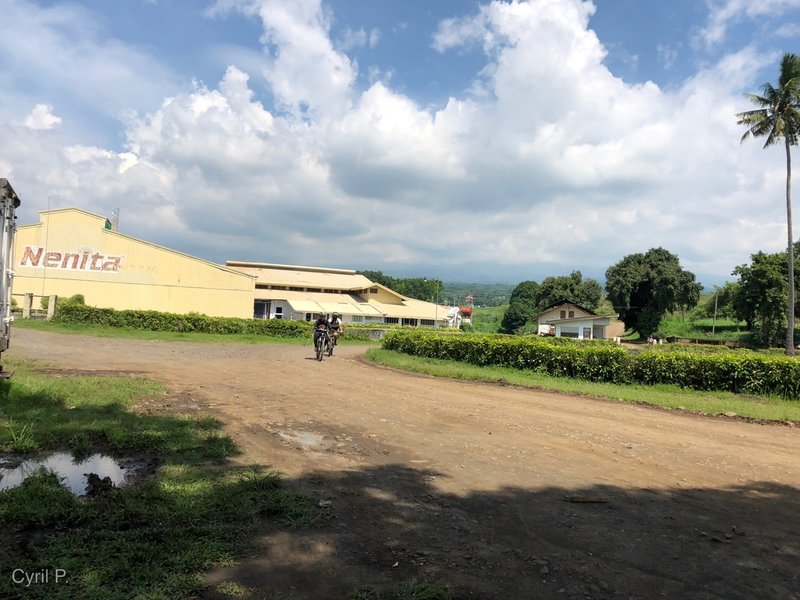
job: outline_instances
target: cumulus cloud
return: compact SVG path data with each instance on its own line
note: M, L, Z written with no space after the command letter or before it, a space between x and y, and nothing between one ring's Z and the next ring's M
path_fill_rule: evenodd
M176 81L168 69L142 50L109 37L102 26L89 10L76 4L60 4L41 6L26 0L2 0L3 23L13 24L13 35L0 35L0 71L5 87L38 90L44 83L59 94L61 101L79 103L92 113L120 117L133 105L141 107L155 106Z
M61 123L62 119L54 115L52 106L48 104L37 104L32 111L26 118L24 123L28 128L38 130L44 130L51 129L57 126Z
M377 74L365 90L357 88L356 65L331 39L330 16L319 1L217 0L208 13L216 17L235 10L261 20L265 53L263 75L276 102L270 106L257 94L247 72L232 64L217 84L194 82L126 120L123 148L112 150L74 140L58 129L48 133L8 122L1 123L0 164L9 163L29 193L105 214L119 205L123 230L215 260L243 259L351 266L437 265L441 276L463 264L495 264L555 272L575 268L598 273L627 253L661 245L680 255L690 269L726 275L752 251L781 247L781 155L762 151L758 144L740 145L734 114L746 107L741 93L774 57L748 47L708 65L675 89L665 90L651 82L633 85L615 76L604 66L607 50L588 25L596 6L580 0L496 1L440 25L431 43L442 53L477 47L485 58L470 87L437 107L424 106Z
M745 18L750 19L769 16L777 16L790 9L800 8L800 0L760 0L756 2L749 0L706 0L709 7L709 15L706 26L699 32L703 41L709 46L720 43L725 37L729 26Z

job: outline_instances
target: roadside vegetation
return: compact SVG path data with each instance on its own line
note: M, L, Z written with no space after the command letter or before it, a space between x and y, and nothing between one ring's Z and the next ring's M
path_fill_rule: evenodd
M475 307L472 317L472 331L480 333L498 333L504 315L508 308L508 304L503 305L490 307Z
M367 359L381 365L437 377L512 385L541 390L659 406L668 409L677 409L699 414L716 415L734 413L739 417L763 421L790 422L800 422L800 402L788 400L773 396L757 396L736 394L728 392L713 392L690 390L674 385L663 385L619 384L595 382L565 377L557 377L534 371L492 366L479 366L457 361L419 357L388 350L375 348L367 351Z
M13 328L19 328L68 334L125 339L173 341L200 343L278 344L311 345L312 333L310 327L304 335L274 335L259 333L210 333L187 331L172 331L141 329L131 327L67 322L63 320L53 320L19 319L14 321ZM348 323L344 334L337 343L362 345L379 342L370 340L367 327L355 327Z
M100 451L116 457L143 456L152 460L158 467L135 485L106 489L93 497L77 498L71 494L54 474L43 471L33 474L19 486L0 493L0 574L0 597L116 599L166 599L187 597L205 588L201 573L215 565L230 565L241 554L254 528L267 521L281 522L287 527L306 527L325 515L306 495L287 489L279 475L257 466L243 467L229 465L225 460L239 452L234 441L222 432L220 422L210 417L137 411L137 401L165 394L160 384L137 377L58 376L36 363L7 359L7 367L16 371L12 381L0 384L0 450L8 456L23 458L34 452L66 450L79 459ZM8 575L14 568L35 574L47 566L64 570L66 579L21 589Z

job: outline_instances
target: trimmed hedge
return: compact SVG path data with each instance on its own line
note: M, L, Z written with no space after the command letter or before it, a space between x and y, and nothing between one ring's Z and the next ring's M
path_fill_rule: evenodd
M65 323L75 323L155 331L192 332L219 334L251 334L282 337L304 337L312 335L312 322L299 321L276 319L244 319L228 317L212 317L195 313L179 314L140 310L117 310L105 308L98 308L74 304L58 306L53 320Z
M611 342L595 342L564 339L472 334L457 336L440 335L434 332L419 332L394 331L388 333L383 343L384 348L422 357L455 360L483 366L488 365L533 370L556 376L573 377L597 382L657 384L672 384L692 389L781 396L791 399L800 399L800 360L791 357L768 355L743 350L706 354L677 351L651 351L632 353Z
M624 378L629 358L627 351L615 344L599 342L578 343L562 338L550 338L546 339L505 335L466 334L460 335L443 335L433 332L394 332L388 332L383 344L384 348L418 356L454 360L485 366L489 365L534 370L558 376L576 377L593 381L617 381Z

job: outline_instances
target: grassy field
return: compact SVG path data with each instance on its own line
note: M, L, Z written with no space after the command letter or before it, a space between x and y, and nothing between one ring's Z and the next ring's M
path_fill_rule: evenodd
M744 322L737 322L718 318L715 323L712 319L693 319L687 314L684 318L678 313L665 316L659 327L659 332L665 337L704 338L723 340L733 340L747 342L750 338L750 332L746 331ZM712 337L712 327L715 333Z
M503 317L509 305L505 304L500 306L490 307L475 307L472 319L473 331L481 333L497 333L499 329Z
M755 397L723 392L702 392L665 385L654 386L596 383L575 379L554 377L529 371L497 367L481 367L459 362L416 357L382 349L370 349L367 353L367 359L376 363L427 375L472 381L496 382L543 390L652 405L703 414L717 415L734 412L740 417L765 421L800 422L800 402L768 397Z

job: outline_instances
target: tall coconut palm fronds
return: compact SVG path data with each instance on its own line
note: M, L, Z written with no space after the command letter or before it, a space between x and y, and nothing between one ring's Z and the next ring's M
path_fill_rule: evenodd
M791 145L797 145L800 132L800 56L786 52L782 58L777 88L768 82L762 86L762 95L747 94L747 96L758 108L737 114L738 124L748 127L741 139L742 143L750 137L765 137L764 149L783 139L785 148L787 169L786 184L788 284L786 354L794 355L794 313L795 307L794 262L791 201Z

